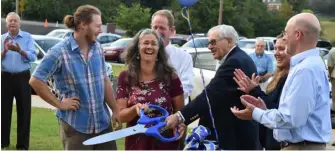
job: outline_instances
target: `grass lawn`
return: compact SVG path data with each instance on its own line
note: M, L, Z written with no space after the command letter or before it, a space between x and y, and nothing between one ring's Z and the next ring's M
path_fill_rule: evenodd
M121 64L111 63L113 72L113 77L118 77L121 71L125 70L126 68L124 64Z
M53 110L33 107L32 110L31 121L30 144L30 150L63 150L58 131L59 131L59 128L57 119L55 115L55 111ZM17 121L16 106L14 106L13 111L12 117L11 132L11 143L9 147L4 150L16 150L15 145L16 147L17 131ZM121 139L117 141L117 146L119 150L124 150L124 141L125 140Z
M332 41L330 42L335 42L335 22L333 21L321 21L322 28L324 29L323 32L323 33L325 35L321 36L327 40Z

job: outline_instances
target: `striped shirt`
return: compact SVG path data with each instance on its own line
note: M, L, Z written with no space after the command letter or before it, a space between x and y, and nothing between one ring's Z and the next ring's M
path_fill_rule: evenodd
M72 34L57 44L49 50L33 74L34 77L45 82L52 76L55 81L55 87L59 92L59 101L64 97L78 97L80 100L80 107L77 111L67 110L57 110L56 116L66 122L78 131L87 134L98 133L110 126L111 119L110 116L109 111L104 100L104 79L107 75L105 66L104 55L100 44L97 42L89 46L88 56L87 61L81 53L80 49Z

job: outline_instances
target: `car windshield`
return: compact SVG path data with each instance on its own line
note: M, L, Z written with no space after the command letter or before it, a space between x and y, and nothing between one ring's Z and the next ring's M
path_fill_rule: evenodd
M198 48L207 48L208 46L208 41L207 37L206 39L200 38L202 39L194 39L195 47ZM181 47L185 47L194 48L194 45L192 40L190 40Z
M239 47L242 48L251 49L255 47L255 41L239 41L238 44Z
M121 39L116 41L112 43L111 43L110 47L127 47L128 45L131 41L131 39Z
M57 37L60 38L66 33L62 31L52 31L45 36Z
M322 48L328 49L329 51L332 47L332 46L329 42L325 41L318 41L317 46L317 47Z
M52 47L59 42L60 42L60 40L54 39L50 39L36 40L35 38L35 42L46 52Z

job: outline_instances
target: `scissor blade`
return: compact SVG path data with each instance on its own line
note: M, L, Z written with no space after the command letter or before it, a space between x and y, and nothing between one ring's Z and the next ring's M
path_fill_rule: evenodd
M108 133L91 138L83 142L84 145L92 145L99 144L111 141L125 137L139 133L143 133L145 132L147 128L144 127L144 125L138 124L138 125L120 130Z

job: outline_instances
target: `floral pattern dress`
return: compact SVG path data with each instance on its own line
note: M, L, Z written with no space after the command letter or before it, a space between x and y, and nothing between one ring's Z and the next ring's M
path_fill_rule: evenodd
M137 85L130 88L129 87L127 71L124 71L120 73L119 77L117 95L117 99L123 99L128 101L128 108L138 103L142 103L143 104L148 103L152 104L159 105L167 110L170 114L174 113L172 99L173 97L184 94L183 93L182 85L180 80L176 74L173 74L172 79L170 84L167 84L155 79L150 81L141 82ZM138 134L126 137L125 142L125 150L178 150L179 141L169 142L171 143L165 143L153 137L142 134ZM155 117L160 116L160 112L154 111L150 111L146 115L150 117ZM138 117L127 123L127 128L136 125L139 117ZM162 135L166 137L172 137L173 135L172 130L162 132Z

